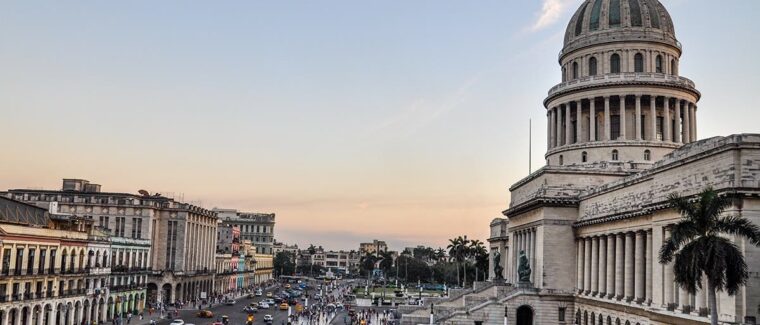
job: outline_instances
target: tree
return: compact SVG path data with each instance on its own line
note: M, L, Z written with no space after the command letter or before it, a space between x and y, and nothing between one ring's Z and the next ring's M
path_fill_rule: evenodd
M366 271L368 275L370 273L374 270L374 265L377 261L378 260L377 256L374 255L370 253L366 253L366 255L361 257L360 262L360 266L362 271Z
M487 273L489 263L488 258L488 253L482 241L476 239L471 241L469 247L470 253L470 257L474 259L475 263L475 280L477 280L479 272L484 271L486 275ZM485 280L485 275L481 279Z
M449 240L450 244L446 247L449 249L449 256L456 261L458 267L462 267L464 272L463 280L461 283L463 287L466 285L466 260L469 256L470 252L469 247L470 240L468 240L466 235L464 236L459 236L456 238ZM459 272L459 268L457 268L457 282L459 285Z
M307 247L307 252L308 250L309 254L314 255L316 252L316 247L312 244L310 244L308 248Z
M284 252L278 252L275 256L273 263L274 268L275 272L279 272L280 275L294 275L296 267L295 260L295 256L292 252L288 252L282 251Z
M703 275L706 279L708 299L712 324L717 325L718 320L716 298L716 291L724 291L733 296L746 281L748 277L747 265L739 248L726 236L734 236L745 239L753 245L760 246L760 227L739 216L722 216L723 212L732 204L729 198L719 196L712 188L708 187L698 194L694 201L675 194L669 195L669 202L684 218L673 226L670 238L665 241L659 252L659 262L664 265L674 260L675 282L693 295L698 288L704 290L702 283Z

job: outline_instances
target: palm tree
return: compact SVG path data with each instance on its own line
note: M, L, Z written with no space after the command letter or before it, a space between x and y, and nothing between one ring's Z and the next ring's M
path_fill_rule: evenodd
M483 242L479 240L475 239L470 242L469 249L470 256L475 259L476 271L476 282L478 278L478 273L481 269L482 264L483 256L488 254ZM483 270L487 269L487 264ZM487 258L486 261L487 263Z
M461 283L460 282L459 264L458 263L460 256L460 250L462 238L461 236L453 239L449 239L449 245L447 245L448 251L449 256L452 260L457 261L457 268L456 266L457 274L457 284Z
M752 245L760 246L760 227L739 216L720 216L732 204L729 198L720 196L710 186L697 195L694 201L675 194L669 195L669 202L684 218L673 226L670 238L664 242L659 254L659 262L664 265L674 260L675 282L692 294L698 289L702 289L702 276L706 277L708 300L711 316L711 324L717 325L718 319L716 301L716 291L725 291L730 295L734 295L748 278L747 266L741 251L727 236L745 237Z

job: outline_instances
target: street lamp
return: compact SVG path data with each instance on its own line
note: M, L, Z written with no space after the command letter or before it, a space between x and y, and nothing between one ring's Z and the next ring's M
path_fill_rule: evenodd
M431 303L430 314L430 318L429 323L430 325L434 324L434 316L433 312L434 304Z
M504 325L508 325L508 308L506 305L504 308Z

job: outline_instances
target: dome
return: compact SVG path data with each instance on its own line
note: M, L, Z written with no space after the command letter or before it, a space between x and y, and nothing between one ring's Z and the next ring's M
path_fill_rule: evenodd
M680 45L676 39L671 17L659 0L585 0L570 20L565 35L563 53L568 53L576 49L599 44L623 41L651 41L671 45L680 49Z

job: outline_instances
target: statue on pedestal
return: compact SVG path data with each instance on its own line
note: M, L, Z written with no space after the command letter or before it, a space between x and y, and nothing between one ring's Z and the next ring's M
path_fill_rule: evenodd
M493 263L494 279L496 281L500 281L504 279L503 276L503 269L504 269L501 265L501 255L499 251L498 250L494 252L494 254L492 262Z
M519 281L522 282L530 282L531 269L529 263L527 256L525 254L524 250L521 250L519 254L519 264L518 269Z

